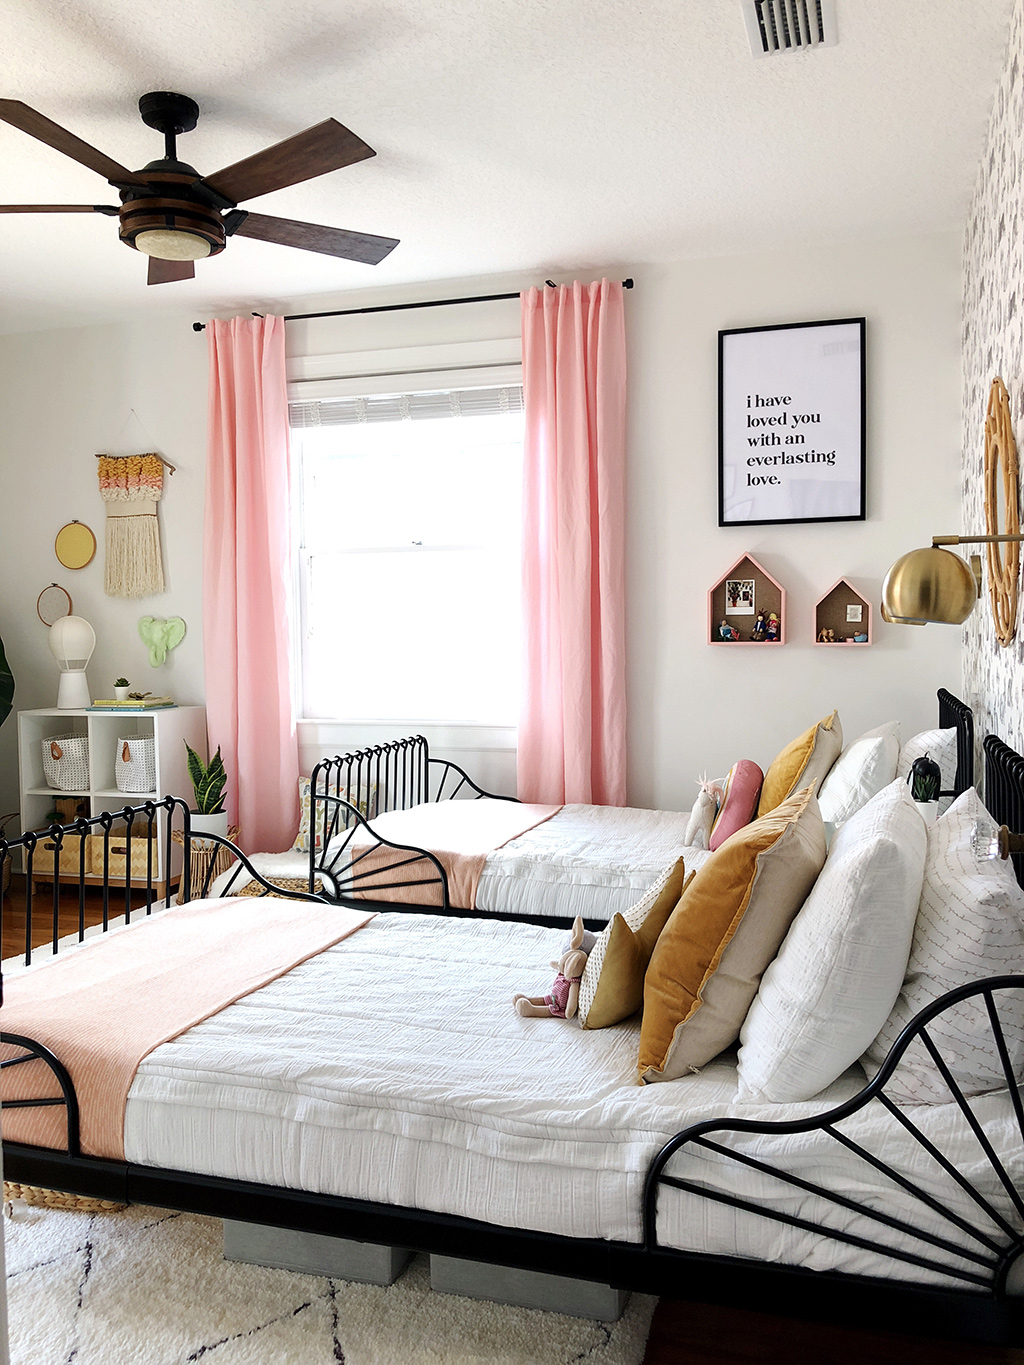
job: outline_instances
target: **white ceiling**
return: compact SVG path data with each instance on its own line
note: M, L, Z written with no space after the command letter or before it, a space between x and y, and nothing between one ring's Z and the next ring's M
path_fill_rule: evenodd
M316 293L525 270L544 275L570 269L752 251L817 239L899 235L957 228L969 201L1005 43L1010 0L838 0L838 47L754 61L737 0L298 0L259 5L250 0L0 0L0 94L25 101L133 169L162 154L161 137L140 123L135 102L148 89L176 89L197 98L203 112L199 128L179 141L179 154L206 174L331 115L365 138L379 154L370 161L250 202L263 212L399 237L402 243L379 267L368 267L236 237L220 257L197 265L196 280L146 288L144 258L117 243L116 221L98 216L0 217L0 330L13 330L105 320L171 305L211 311ZM3 202L110 202L112 192L98 176L5 124L0 127Z

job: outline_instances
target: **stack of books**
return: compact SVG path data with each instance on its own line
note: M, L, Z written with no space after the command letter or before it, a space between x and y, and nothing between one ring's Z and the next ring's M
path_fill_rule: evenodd
M118 711L126 711L160 709L171 708L177 706L170 697L162 696L147 696L142 699L128 699L121 701L110 699L102 699L94 700L89 710Z

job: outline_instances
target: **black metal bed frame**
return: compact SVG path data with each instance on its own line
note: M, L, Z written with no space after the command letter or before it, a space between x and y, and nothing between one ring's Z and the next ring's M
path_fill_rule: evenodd
M379 815L423 803L457 799L464 790L476 800L482 797L512 801L517 799L485 791L457 763L430 758L428 742L424 736L410 736L320 761L311 774L311 808L307 890L314 892L319 885L329 900L355 908L366 908L366 892L373 892L373 905L383 909L415 910L421 913L474 916L484 912L491 918L516 921L524 917L497 911L468 910L451 905L446 871L432 852L416 846L395 844L380 834L370 823ZM941 792L941 796L960 796L974 781L974 730L972 709L944 688L938 691L939 727L957 729L957 765L953 789ZM415 905L385 900L382 892L407 890L415 886L436 888L436 903ZM384 847L397 855L384 869L360 870L361 862ZM566 920L552 916L532 916L531 923L564 928ZM367 846L349 860L348 851L359 831L365 832ZM603 920L585 919L586 928L600 930L606 926ZM319 847L314 833L318 830L322 833ZM229 885L235 886L240 869ZM397 875L401 880L383 880Z
M9 1179L127 1203L143 1203L601 1281L621 1288L882 1329L989 1342L1024 1344L1024 1200L1007 1162L995 1150L927 1029L944 1012L975 996L983 1000L1021 1141L1013 1162L1024 1154L1024 1108L995 1001L1000 992L1024 992L1024 975L981 980L951 992L919 1013L898 1038L879 1073L851 1101L808 1119L785 1122L755 1122L726 1118L690 1125L665 1144L649 1163L642 1199L643 1240L635 1243L576 1238L487 1224L452 1215L90 1157L81 1153L75 1087L59 1059L29 1037L2 1033L0 1041L23 1051L0 1062L0 1069L40 1059L57 1080L61 1094L16 1105L57 1104L66 1108L66 1151L4 1142L5 1174ZM739 1257L675 1250L658 1242L658 1196L668 1187L941 1275L950 1286L805 1269ZM744 1148L743 1138L821 1131L945 1224L946 1234L782 1170ZM911 1043L926 1048L1001 1191L998 1201L978 1190L886 1094L886 1087ZM842 1122L871 1104L877 1104L927 1157L950 1188L973 1205L970 1218L841 1131ZM778 1207L733 1195L701 1178L699 1160L734 1162L830 1207L840 1224L789 1214ZM184 834L184 898L198 890L189 884L189 818L184 803L170 798L48 831L56 841L98 824L109 837L112 821L151 821L164 812L169 826L180 817ZM1024 810L1024 760L996 740L985 745L992 767ZM914 1242L913 1249L867 1238L842 1225L851 1213ZM6 859L22 847L30 864L37 834L0 842L0 875ZM143 907L132 910L126 890L125 918L158 909L151 866ZM233 851L246 871L269 891L280 895L227 840L203 834ZM59 884L54 884L52 951L58 951ZM303 891L290 896L330 904L330 896ZM103 886L103 930L108 929L108 887ZM679 1154L685 1152L691 1164L680 1171ZM85 935L83 907L77 939Z
M974 719L971 707L945 689L939 689L937 693L939 728L957 728L957 766L952 790L940 792L940 796L957 797L974 784L975 751Z

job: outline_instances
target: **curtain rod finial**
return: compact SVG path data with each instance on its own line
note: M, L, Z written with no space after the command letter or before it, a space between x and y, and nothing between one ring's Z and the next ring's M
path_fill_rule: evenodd
M205 324L201 322L193 322L192 327L193 331L198 333L205 330Z

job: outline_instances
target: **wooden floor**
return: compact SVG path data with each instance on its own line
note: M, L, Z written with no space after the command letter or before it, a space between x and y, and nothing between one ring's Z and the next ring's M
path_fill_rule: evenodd
M1024 1365L1024 1350L869 1332L798 1321L743 1310L662 1299L656 1310L643 1365L780 1365L918 1365Z
M23 876L15 875L9 892L4 896L0 918L2 929L2 956L4 960L24 954L26 944L25 921L25 884ZM32 916L32 945L35 949L53 941L53 912L52 883L37 882L33 897ZM77 933L79 928L79 899L77 886L63 885L60 889L58 913L58 938ZM87 928L103 921L103 895L96 887L86 889L84 922ZM108 912L111 919L124 913L125 904L123 888L111 888ZM145 904L142 892L134 891L132 895L132 908L137 909Z
M872 1365L1024 1365L1024 1350L977 1346L853 1330L781 1318L740 1309L663 1299L656 1309L643 1365L803 1365L849 1365L850 1361ZM2 955L6 959L25 952L25 880L16 876L2 906ZM52 886L38 884L33 901L33 947L49 943L52 936ZM76 933L80 924L77 887L62 887L58 917L58 936ZM102 893L92 888L86 891L85 922L87 928L102 921ZM110 896L110 917L123 913L124 893L120 888ZM143 905L141 893L133 893L133 909Z

